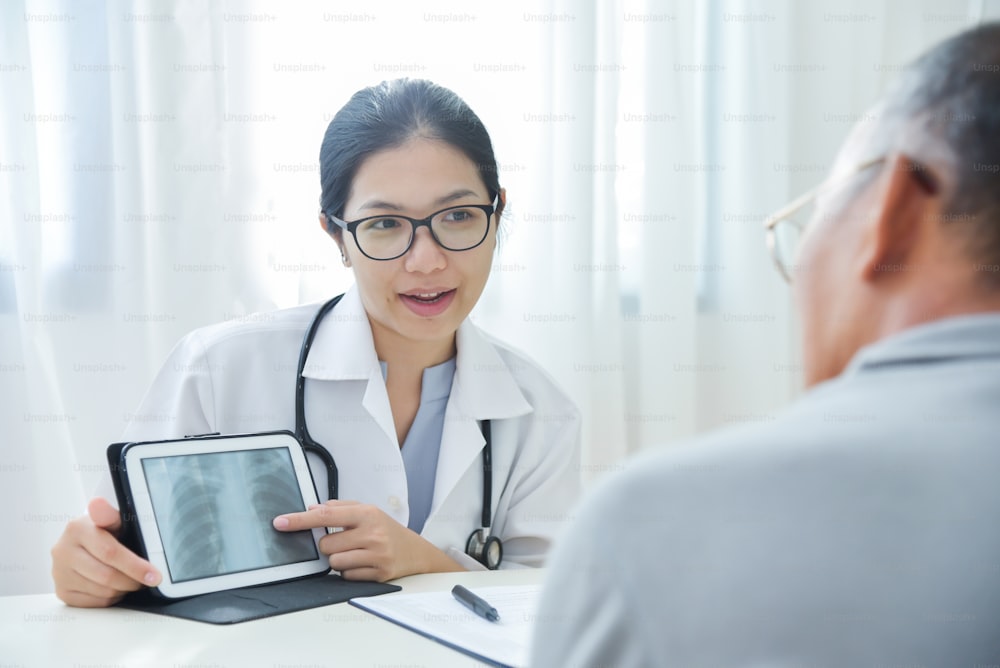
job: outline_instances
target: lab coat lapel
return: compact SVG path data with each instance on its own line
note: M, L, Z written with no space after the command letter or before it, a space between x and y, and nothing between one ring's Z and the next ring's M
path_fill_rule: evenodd
M446 411L437 469L431 516L438 510L470 466L481 467L481 454L485 441L480 428L480 421L513 417L531 412L532 408L522 393L511 371L493 344L475 325L466 319L458 329L456 370ZM494 437L493 450L499 446Z
M431 516L437 511L470 466L481 467L481 452L485 442L478 423L482 420L510 418L531 412L532 408L522 393L512 372L492 341L467 319L458 329L456 370L447 407L439 454ZM398 445L390 406L368 319L356 287L352 287L320 326L306 362L304 377L317 380L367 380L367 385L362 404L398 452ZM494 450L499 445L494 437ZM501 486L494 486L498 494Z
M328 314L321 324L308 356L303 374L307 378L318 380L368 380L362 403L363 407L376 422L389 440L398 447L397 439L389 401L379 362L375 350L370 324L356 287L352 286L345 294L340 303Z

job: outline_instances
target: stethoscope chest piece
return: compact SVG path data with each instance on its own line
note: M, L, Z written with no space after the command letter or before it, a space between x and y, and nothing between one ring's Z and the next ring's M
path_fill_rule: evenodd
M467 542L466 553L490 570L497 570L503 558L502 542L498 537L490 535L487 528L481 528L472 532Z

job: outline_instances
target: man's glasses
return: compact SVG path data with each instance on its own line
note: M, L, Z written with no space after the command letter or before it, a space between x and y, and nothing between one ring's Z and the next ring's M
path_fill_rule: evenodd
M829 180L810 190L768 217L764 222L767 238L767 246L777 269L785 280L790 283L794 272L794 263L804 231L816 213L816 199L822 193L830 189L840 187L865 170L885 161L884 156L864 162L833 180Z
M426 226L436 243L446 250L463 251L478 247L486 238L489 231L491 218L495 210L493 205L474 204L450 207L439 211L423 219L416 219L397 214L372 216L349 222L327 213L328 220L350 233L363 254L373 260L391 260L403 256L412 246L418 227Z

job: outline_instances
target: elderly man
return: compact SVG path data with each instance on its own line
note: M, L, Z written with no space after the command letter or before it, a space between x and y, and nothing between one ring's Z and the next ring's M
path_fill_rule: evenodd
M542 667L639 666L1000 666L1000 163L1000 23L960 34L934 48L908 69L872 115L876 120L854 129L823 185L769 220L767 226L780 271L791 280L803 325L807 393L771 423L714 433L687 446L644 456L589 497L553 557L538 617L532 664ZM789 254L790 217L810 204L816 207L794 255Z

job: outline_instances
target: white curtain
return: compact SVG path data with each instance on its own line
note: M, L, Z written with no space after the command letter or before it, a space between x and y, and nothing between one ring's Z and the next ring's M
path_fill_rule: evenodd
M996 2L819 2L708 0L463 3L366 3L16 0L0 4L0 499L3 504L0 595L50 591L48 550L69 518L79 515L103 468L104 447L117 438L170 347L187 331L209 323L325 298L352 282L317 222L319 142L332 115L356 89L396 76L428 77L462 94L491 130L510 204L491 282L473 316L481 326L535 357L576 400L585 418L583 475L589 480L616 468L629 452L721 425L764 420L799 391L789 296L765 256L760 221L766 213L822 178L836 147L899 66L937 40L997 11Z

